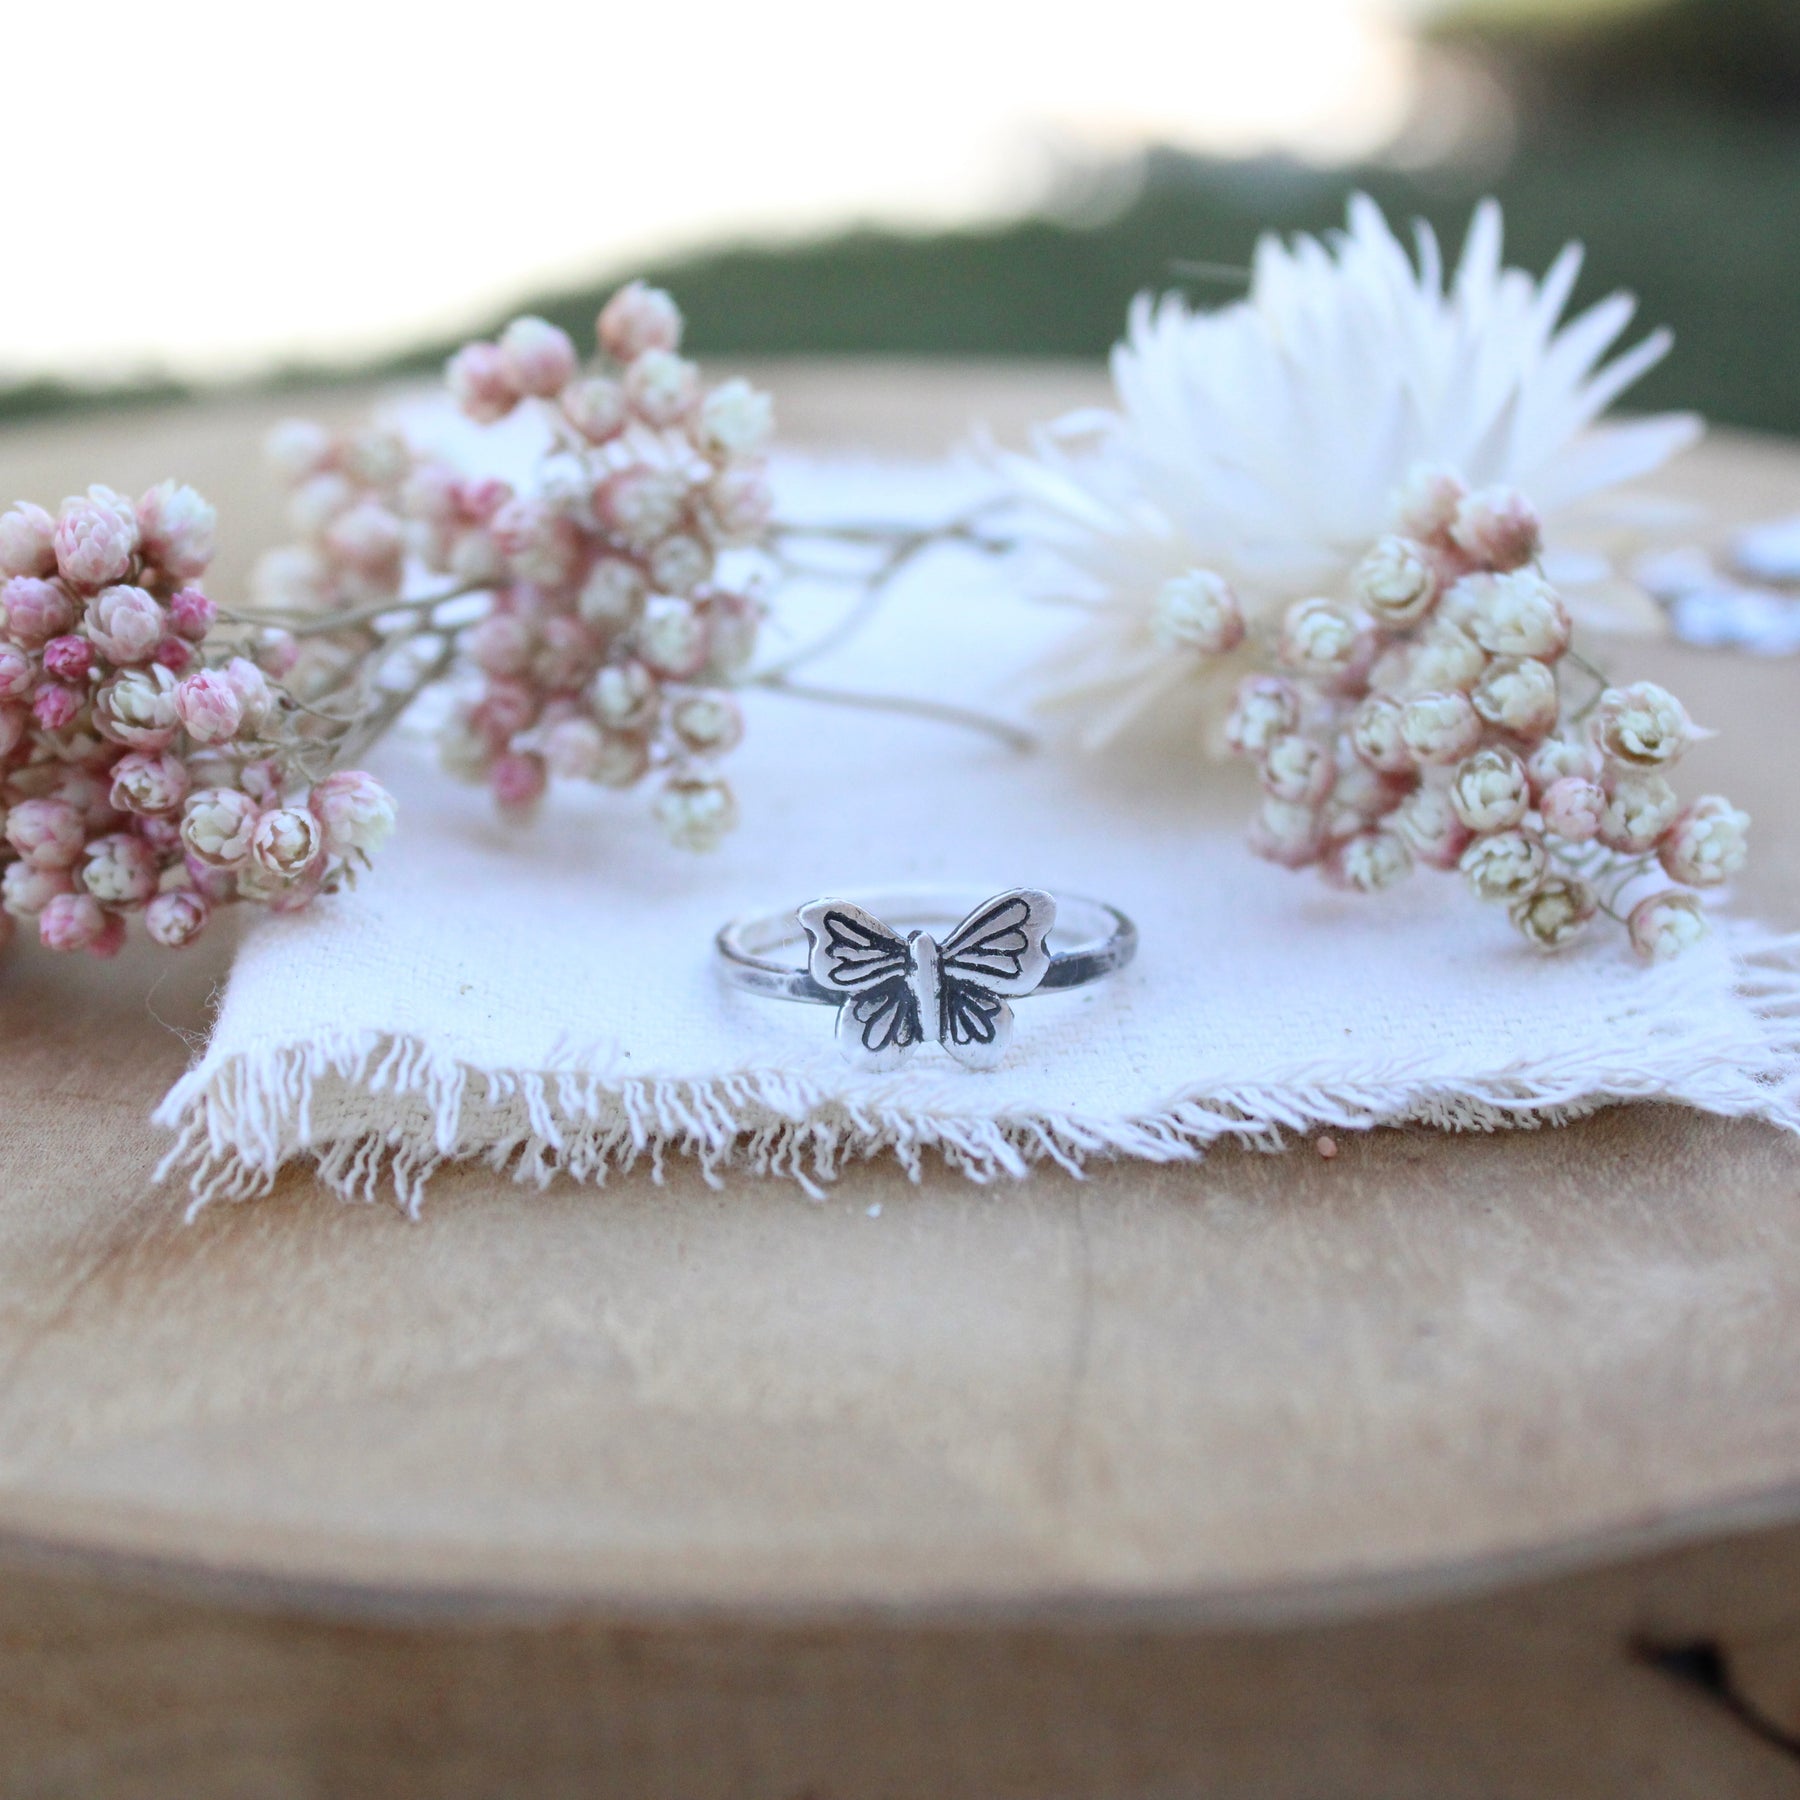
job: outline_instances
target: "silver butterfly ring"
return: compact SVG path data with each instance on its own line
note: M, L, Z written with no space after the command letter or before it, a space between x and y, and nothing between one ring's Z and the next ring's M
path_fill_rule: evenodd
M717 933L716 948L722 972L733 985L764 996L837 1007L836 1042L851 1065L873 1072L897 1069L934 1037L953 1058L973 1069L996 1067L1011 1040L1013 999L1086 985L1126 967L1137 950L1137 929L1123 913L1104 903L1020 887L1002 892L967 912L939 892L912 890L862 898L820 898L796 910L733 922ZM805 943L804 966L782 959ZM1058 948L1048 944L1053 927L1058 933ZM930 927L950 926L940 938Z

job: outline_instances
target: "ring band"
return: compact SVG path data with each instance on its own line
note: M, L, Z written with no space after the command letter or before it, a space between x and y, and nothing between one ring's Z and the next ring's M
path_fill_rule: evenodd
M726 982L759 996L838 1007L837 1042L852 1064L872 1071L897 1068L932 1037L967 1067L990 1068L1001 1059L1011 1038L1011 999L1084 986L1123 969L1135 956L1138 933L1130 919L1108 903L1032 889L1008 889L972 909L944 889L899 889L878 893L824 898L795 909L733 921L718 932L714 948ZM1047 942L1052 929L1072 942L1053 950ZM932 927L950 927L940 939Z

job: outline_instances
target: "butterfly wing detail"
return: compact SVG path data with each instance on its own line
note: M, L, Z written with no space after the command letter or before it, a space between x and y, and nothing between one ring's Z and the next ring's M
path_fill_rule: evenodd
M898 1068L918 1047L925 1035L910 977L912 958L908 943L859 906L827 898L804 906L797 916L809 939L808 970L816 984L843 1001L836 1020L836 1040L851 1064L875 1072Z
M1040 984L1051 960L1045 941L1056 919L1054 898L1040 890L1013 890L992 898L970 914L939 948L939 1036L947 1052L972 1068L991 1068L1001 1060L1010 1041L1013 1015L1007 999L1031 993Z

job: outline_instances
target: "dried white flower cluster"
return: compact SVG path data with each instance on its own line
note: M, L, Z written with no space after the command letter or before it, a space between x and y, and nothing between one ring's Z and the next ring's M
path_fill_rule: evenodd
M720 582L720 553L763 541L773 505L764 460L773 422L769 398L739 379L706 388L696 366L678 353L683 320L669 295L635 282L614 295L597 319L598 364L584 368L568 335L540 318L516 318L494 342L469 343L448 362L447 383L460 409L477 423L494 423L528 402L542 408L552 441L529 493L416 455L401 439L374 432L341 437L297 421L276 430L270 456L290 485L290 516L303 541L265 557L258 579L259 601L289 616L315 615L307 636L325 673L307 687L320 690L405 645L414 653L409 692L446 675L473 687L442 732L443 763L457 776L486 783L507 813L532 812L554 775L622 789L657 779L656 815L674 844L695 850L714 847L736 822L736 801L717 764L742 738L743 718L730 688L751 661L760 605ZM442 607L482 594L480 617L451 626Z
M1658 961L1699 940L1706 924L1693 890L1724 884L1745 864L1747 816L1717 795L1682 806L1666 774L1698 734L1677 699L1651 682L1612 689L1582 674L1586 704L1570 708L1564 671L1588 666L1570 650L1571 622L1562 598L1537 569L1539 523L1527 499L1511 489L1471 492L1449 471L1419 469L1396 499L1394 534L1381 538L1353 569L1346 598L1301 598L1285 609L1274 653L1280 671L1243 680L1226 727L1231 750L1256 763L1264 793L1250 831L1256 852L1289 868L1318 867L1333 883L1370 894L1392 887L1418 866L1460 870L1477 897L1505 905L1517 930L1544 950L1568 944L1599 911L1621 920L1640 955ZM1158 605L1170 639L1203 658L1236 649L1246 630L1231 590L1211 572L1193 571L1170 582ZM1674 881L1639 899L1622 913L1623 896L1652 876Z

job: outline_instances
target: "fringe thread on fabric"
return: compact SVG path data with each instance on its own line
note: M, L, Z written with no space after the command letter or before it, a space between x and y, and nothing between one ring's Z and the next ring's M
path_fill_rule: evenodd
M1739 988L1761 1032L1761 1057L1747 1067L1742 1039L1685 1042L1679 1076L1655 1052L1652 1025L1635 1064L1598 1058L1591 1049L1544 1050L1527 1067L1454 1083L1397 1060L1356 1073L1296 1070L1283 1080L1181 1091L1144 1117L1086 1117L1074 1112L967 1115L900 1104L858 1104L779 1070L744 1072L702 1082L680 1079L613 1080L573 1070L495 1072L439 1055L423 1040L363 1030L237 1056L212 1070L201 1064L170 1091L154 1118L179 1134L157 1173L186 1172L191 1186L190 1218L213 1199L245 1200L267 1191L287 1161L312 1157L320 1180L345 1199L374 1200L388 1183L407 1214L417 1218L429 1178L448 1161L475 1161L543 1186L559 1175L595 1182L647 1160L659 1181L670 1153L691 1157L714 1186L728 1169L790 1177L816 1198L847 1164L890 1152L916 1182L930 1153L977 1183L1022 1176L1046 1160L1078 1175L1090 1158L1195 1161L1220 1139L1276 1150L1292 1136L1417 1122L1456 1131L1560 1124L1616 1102L1665 1100L1726 1117L1757 1117L1800 1133L1800 938L1756 935L1738 955Z

